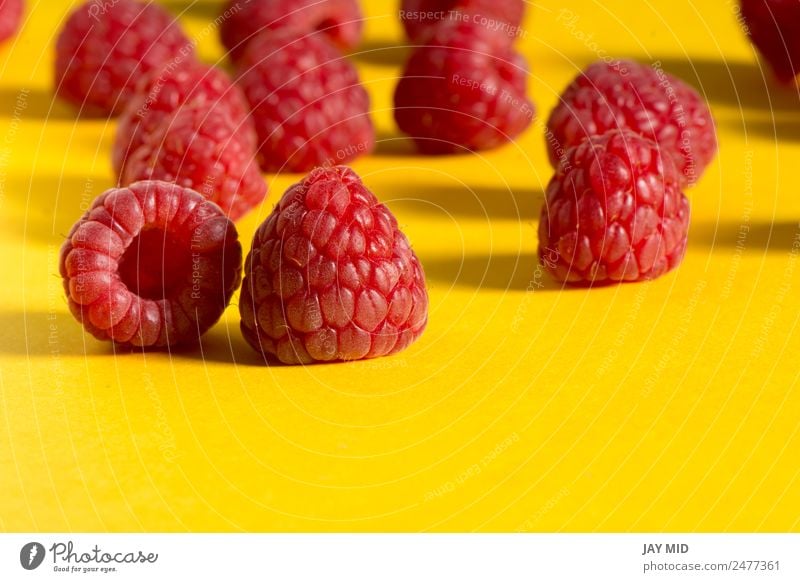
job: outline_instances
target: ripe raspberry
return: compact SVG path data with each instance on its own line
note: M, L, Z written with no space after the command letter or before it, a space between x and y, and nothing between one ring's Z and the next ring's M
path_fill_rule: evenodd
M678 184L679 177L671 157L661 155L659 146L633 132L612 130L600 136L593 136L568 150L549 185L539 227L539 259L557 280L573 283L607 283L653 279L676 267L682 259L685 251L689 221L689 205Z
M782 82L791 82L800 71L800 4L795 0L741 0L741 15L746 25L748 36L772 68L777 78Z
M24 11L24 0L0 0L0 42L7 40L16 34L21 24Z
M127 156L138 149L148 134L158 132L175 112L179 108L184 105L210 107L222 107L226 109L236 127L241 126L241 135L250 141L250 147L255 147L255 136L249 120L249 109L241 91L222 70L190 59L165 68L158 73L145 76L139 83L135 92L119 119L112 154L112 165L117 176L121 175Z
M317 31L321 32L327 39L343 50L348 50L356 47L361 38L363 19L357 0L230 0L222 15L228 15L222 22L220 29L221 40L234 62L238 61L244 52L246 45L263 30L293 30L296 36L304 36Z
M250 42L240 62L238 80L252 109L252 116L259 140L259 157L263 171L304 172L319 166L329 166L350 161L359 155L371 151L374 145L374 131L369 115L369 97L360 82L355 68L328 42L316 35L297 38L290 33L264 34Z
M171 182L195 190L221 207L231 220L237 220L262 201L266 194L266 185L259 171L251 143L254 138L245 138L224 108L194 106L180 108L161 130L148 136L144 143L131 155L119 182L125 184L147 179Z
M396 353L406 348L421 335L426 325L428 300L422 267L390 211L376 199L351 169L341 166L328 169L317 168L301 182L291 187L256 233L245 266L245 278L240 300L241 326L244 337L258 351L289 364L369 358Z
M630 129L659 144L665 152L671 154L679 171L682 188L696 183L717 152L717 144L713 119L706 103L696 91L682 81L657 69L630 61L615 63L597 62L591 65L570 84L562 95L560 104L552 111L548 124L547 143L551 163L555 166L566 149L577 144L588 135L599 135L610 129Z
M154 70L158 70L177 58L193 58L194 48L168 12L158 5L131 0L119 0L104 2L93 0L83 4L72 13L58 37L56 49L55 86L59 96L81 108L81 112L90 115L117 115L122 111L133 93L138 79Z
M191 190L164 182L147 181L134 184L127 188L112 188L96 199L91 208L73 227L61 250L60 269L71 312L95 338L132 346L163 347L196 341L223 313L241 278L241 247L235 227L222 213L218 207Z
M505 36L512 41L518 31L524 17L525 5L524 0L402 0L400 17L408 38L415 43L423 41L432 30L444 21L455 19L466 19L489 28L501 36Z
M412 53L394 93L395 119L400 129L413 137L419 150L427 155L493 148L512 140L531 123L535 110L525 91L527 68L525 60L498 36L471 22L451 21L439 25L427 40Z

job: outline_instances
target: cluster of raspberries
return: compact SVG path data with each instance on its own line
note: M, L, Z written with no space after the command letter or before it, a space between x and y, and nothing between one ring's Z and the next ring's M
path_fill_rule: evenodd
M356 0L230 0L222 14L220 34L235 68L235 78L195 60L193 44L163 8L137 0L118 0L112 3L87 2L72 13L57 42L56 92L88 113L120 116L111 160L120 185L102 194L71 231L61 254L61 270L72 313L95 336L121 345L165 347L194 341L220 317L240 284L241 330L248 343L267 358L293 364L378 357L404 349L421 335L427 323L428 300L423 269L392 214L344 163L372 149L375 139L367 95L355 69L340 51L354 48L361 38L362 18ZM707 105L694 89L655 66L620 61L594 63L573 80L550 115L545 136L554 171L539 224L539 261L559 281L586 285L652 279L676 267L686 252L690 205L682 190L695 184L717 152L714 123ZM526 95L527 64L513 48L525 10L523 0L403 0L399 16L414 47L395 92L395 120L423 153L438 154L492 148L512 140L529 126L536 110ZM265 171L310 172L299 183L289 188L256 232L245 266L234 221L262 202L267 192L259 168Z
M689 225L689 203L681 189L694 184L714 157L717 147L714 125L708 106L694 89L659 68L628 61L602 62L589 65L567 88L549 117L546 133L548 152L556 173L547 188L539 225L539 255L541 263L559 281L586 285L653 279L679 265L685 252Z
M55 84L57 95L77 106L83 116L120 116L120 128L115 146L114 167L122 183L147 178L172 180L201 191L236 218L262 200L264 193L249 162L252 153L263 171L307 172L316 167L347 163L374 148L375 135L369 112L370 101L353 65L340 52L354 47L360 40L363 20L356 0L229 0L221 17L220 35L235 66L235 87L223 71L197 63L194 44L164 7L142 0L89 1L74 9L59 35L56 50ZM216 164L218 176L203 184L197 181L200 167ZM238 183L240 195L232 196Z
M568 86L549 118L546 133L548 152L556 173L549 184L539 226L539 254L541 263L560 281L583 284L635 281L656 278L680 263L686 248L689 219L689 203L682 190L695 184L718 151L713 119L706 103L694 89L660 69L659 62L650 67L627 61L597 62L586 69ZM748 36L781 82L793 82L800 71L800 2L782 0L740 0L741 21Z
M119 116L111 161L120 186L104 192L71 230L61 252L60 269L71 312L93 336L123 346L166 348L195 341L220 318L239 285L242 335L265 357L293 364L378 357L405 349L421 335L427 323L428 299L422 267L392 214L343 163L373 148L374 136L367 95L353 66L341 54L360 40L362 18L355 0L231 1L225 9L221 35L236 68L235 82L219 69L197 61L192 43L165 10L150 2L123 0L107 3L92 0L74 10L57 40L56 92L88 115ZM263 201L267 190L258 165L265 171L313 171L287 192L257 232L243 270L242 249L234 222Z
M195 191L167 181L145 180L104 192L72 229L61 250L60 269L71 312L93 336L122 346L167 347L194 342L221 317L234 292L242 285L239 303L242 335L264 358L292 364L372 358L398 352L417 340L427 325L428 300L423 269L392 214L348 167L317 168L299 183L291 187L257 231L242 272L242 250L234 223L213 203Z

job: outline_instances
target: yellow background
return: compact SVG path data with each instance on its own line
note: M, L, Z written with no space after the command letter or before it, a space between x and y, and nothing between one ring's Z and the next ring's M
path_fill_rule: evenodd
M197 349L170 353L119 354L81 331L67 310L57 272L57 252L65 234L92 198L111 186L110 155L114 122L74 120L73 110L51 98L53 42L69 4L31 0L24 32L0 51L0 399L0 530L203 531L800 531L800 390L798 386L800 251L800 104L796 89L776 87L740 30L733 2L576 0L565 13L560 0L544 0L531 8L518 46L532 65L529 87L541 117L514 145L469 156L430 158L416 156L391 122L391 94L406 54L394 2L363 2L368 17L364 44L353 58L371 95L380 142L375 153L353 164L374 192L394 211L427 270L431 298L430 327L419 342L399 356L366 362L306 367L264 367L240 336L235 304ZM707 95L718 124L721 152L698 186L689 192L693 211L688 254L681 268L655 282L598 289L563 289L536 269L536 224L550 170L545 153L541 124L575 72L600 56L636 58L680 75ZM200 44L203 58L212 63L223 57L211 22L220 4L173 0L166 2ZM269 176L270 196L239 228L246 251L256 226L297 175Z

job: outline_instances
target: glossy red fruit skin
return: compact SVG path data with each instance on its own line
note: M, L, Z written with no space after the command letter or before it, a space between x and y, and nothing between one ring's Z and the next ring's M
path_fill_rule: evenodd
M290 364L370 358L397 353L421 337L427 322L428 299L422 267L391 212L375 198L353 171L345 167L317 168L301 182L291 187L255 234L250 253L245 262L245 277L239 302L242 332L247 341L268 359Z
M262 35L250 42L239 64L237 80L251 107L259 144L258 150L261 169L267 172L306 172L318 166L330 166L349 162L373 149L375 140L374 130L369 114L369 96L360 82L356 69L336 48L319 35L296 38L291 31Z
M194 191L164 182L145 181L123 188L112 188L97 198L88 212L73 226L60 252L60 270L70 310L87 331L100 340L108 340L122 346L162 348L194 342L219 319L241 279L241 247L235 227L216 206ZM154 246L141 242L148 236L150 242L158 242L165 236L169 243L157 253L152 253Z
M266 195L267 188L259 170L252 144L254 138L237 129L237 124L223 107L184 106L163 122L164 126L158 131L149 135L135 152L131 154L119 182L125 184L146 180L162 180L195 190L219 206L230 219L235 221L260 204Z
M297 37L318 32L343 51L355 48L361 40L363 25L363 18L357 0L230 0L221 15L228 15L220 24L220 38L234 63L241 58L248 43L261 33L269 34L274 31L293 31Z
M529 126L535 116L535 107L526 95L527 65L523 57L504 41L484 28L468 22L456 21L442 24L435 29L424 45L418 46L410 56L394 94L394 117L399 128L414 139L415 145L423 154L447 154L490 149L511 141Z
M741 15L746 28L746 32L752 42L771 67L780 82L791 83L800 71L800 4L794 0L741 0L740 7Z
M633 132L612 130L601 136L593 136L567 151L548 187L539 225L539 256L541 264L559 281L577 284L605 284L655 279L679 265L685 253L689 223L689 202L680 190L677 171L671 157L661 153L657 145Z
M575 145L589 135L599 135L612 129L630 129L659 144L665 152L672 156L678 170L682 187L695 185L717 153L717 142L713 117L704 99L690 86L660 69L631 61L605 62L599 61L586 68L565 90L558 105L552 110L547 126L546 138L550 160L554 167L566 149Z
M144 76L137 85L136 91L119 117L112 152L112 166L116 175L121 176L127 156L140 147L148 135L160 131L178 109L185 106L194 107L221 107L227 111L235 128L245 138L251 140L251 147L255 147L255 137L249 117L249 108L239 87L234 84L227 74L218 68L200 63L192 59L186 59L152 74Z
M18 31L21 25L25 9L25 5L24 0L0 0L0 42L4 42L14 36Z
M73 11L60 33L56 45L55 84L57 95L80 109L81 114L89 116L116 116L125 108L141 77L162 68L175 59L194 58L194 47L171 15L159 5L131 0L116 0L112 2L86 2Z
M506 37L510 43L521 34L521 26L525 11L525 0L402 0L400 18L408 38L415 43L425 42L433 29L443 23L457 18L467 20L485 27L500 37Z

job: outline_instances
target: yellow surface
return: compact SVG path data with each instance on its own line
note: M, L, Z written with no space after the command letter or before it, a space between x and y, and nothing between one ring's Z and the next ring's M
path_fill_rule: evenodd
M371 94L380 141L376 153L354 164L374 192L396 213L428 272L431 302L430 327L419 343L396 357L358 363L301 367L263 367L240 337L235 305L195 350L169 354L119 354L84 333L67 312L57 272L57 254L64 235L92 198L112 185L109 156L114 122L75 120L71 109L51 99L53 39L67 7L51 0L31 0L23 34L0 52L0 253L4 284L0 285L0 530L217 531L453 531L800 531L800 418L798 302L800 287L800 101L795 90L775 87L739 29L732 2L676 0L572 2L570 15L558 0L544 0L531 10L519 46L531 63L530 91L544 120L568 80L597 56L633 57L679 74L704 92L714 109L721 145L719 157L690 195L693 213L688 255L679 270L655 282L591 290L561 289L535 267L536 226L549 170L540 120L513 145L465 157L418 158L390 122L391 93L405 54L394 2L364 2L369 17L361 52L353 57ZM223 55L209 22L218 10L216 3L173 0L167 4L201 43L203 57L213 62ZM270 199L239 226L246 249L256 226L296 175L270 176Z

